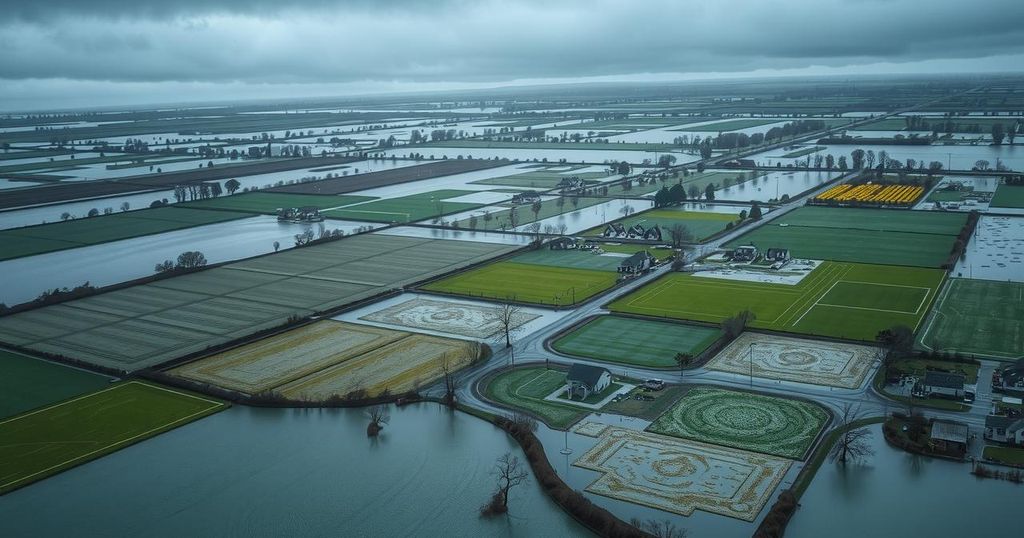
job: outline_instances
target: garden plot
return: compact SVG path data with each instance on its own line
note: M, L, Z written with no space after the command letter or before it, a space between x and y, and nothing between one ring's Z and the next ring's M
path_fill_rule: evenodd
M794 459L802 459L829 418L828 413L818 405L802 401L759 394L709 388L694 388L648 427L648 431L702 442L721 445Z
M574 466L604 473L585 489L589 492L686 516L698 510L754 522L792 464L785 459L688 441L591 422L587 422L575 427L575 433L599 438L597 444L574 462Z
M1024 221L1024 217L985 216L981 217L963 256L959 259L952 272L955 276L992 280L1024 282Z
M358 319L407 327L415 329L424 329L481 339L486 339L503 330L503 326L499 319L501 308L465 303L459 303L418 297L363 316ZM541 316L522 312L517 312L513 318L510 328L514 330Z
M757 377L854 389L862 385L874 361L874 347L767 335L745 332L717 355L706 365L708 369L747 375L751 373Z

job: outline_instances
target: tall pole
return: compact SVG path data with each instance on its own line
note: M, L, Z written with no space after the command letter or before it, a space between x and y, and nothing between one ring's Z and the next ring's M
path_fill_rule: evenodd
M750 365L750 387L753 388L753 365L752 350L755 343L751 342L748 349L748 354Z

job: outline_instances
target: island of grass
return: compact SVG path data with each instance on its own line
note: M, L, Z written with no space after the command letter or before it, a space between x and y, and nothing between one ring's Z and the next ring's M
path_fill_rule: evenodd
M17 353L0 350L0 418L8 417L100 389L109 384L109 378L104 376L31 357Z
M563 179L574 177L590 182L608 177L607 171L578 172L578 170L592 167L579 165L573 166L562 166L547 166L540 169L520 170L515 174L473 181L474 184L510 186L546 190L556 188Z
M799 460L803 458L830 417L821 406L799 400L735 391L701 387L692 389L670 409L646 429L655 433Z
M223 403L163 387L134 381L117 384L109 388L8 419L0 421L0 465L0 494L47 477L213 413L224 408Z
M730 222L735 223L738 219L739 209L736 214L690 211L676 207L665 207L638 213L617 221L627 230L638 224L647 229L657 226L662 230L663 240L670 241L669 229L678 224L684 226L694 239L702 241L708 237L724 230ZM584 232L585 236L600 236L607 226L599 226Z
M541 367L522 367L505 371L491 378L482 389L486 397L500 404L532 414L553 428L565 429L591 412L587 409L568 403L561 403L544 399L566 385L566 372L562 370L554 370Z
M1016 360L1024 357L1024 332L1021 328L1021 321L1024 317L1024 283L958 278L951 278L948 285L943 291L923 330L918 335L918 346L925 350L969 354L1004 360Z
M3 260L92 245L250 217L255 214L210 211L177 207L158 208L73 219L65 221L10 229L0 231L0 260ZM97 206L102 207L103 201L98 199Z
M983 454L984 459L1010 465L1024 466L1024 449L1011 447L995 446L985 446Z
M289 208L316 207L321 210L374 200L374 197L347 195L333 195L293 194L269 192L255 192L190 202L181 205L185 207L268 214L276 214L278 209Z
M926 267L940 267L947 261L957 236L966 222L967 215L963 213L911 211L894 209L840 208L807 206L791 212L730 242L726 246L731 248L752 244L762 249L773 248L788 248L793 257L891 265L904 265Z
M611 303L608 308L614 312L717 323L748 309L757 316L750 327L796 333L872 341L880 330L900 325L916 328L928 310L945 275L941 270L923 268L824 262L797 284L793 285L730 280L687 273L670 273Z
M677 368L676 353L686 353L696 357L721 336L721 331L717 328L660 321L624 316L609 315L595 317L553 341L551 346L558 352L570 355L616 363L646 367L667 368Z
M617 280L617 273L605 270L579 269L512 261L502 261L450 276L423 286L423 290L470 297L512 301L544 305L562 306L580 303L613 287Z
M1024 208L1024 185L1008 185L1004 183L998 186L990 203L990 207L1017 208Z
M483 204L447 201L449 199L473 193L474 191L447 189L427 192L401 197L378 200L323 212L326 217L350 220L391 223L390 222L408 223L478 208Z

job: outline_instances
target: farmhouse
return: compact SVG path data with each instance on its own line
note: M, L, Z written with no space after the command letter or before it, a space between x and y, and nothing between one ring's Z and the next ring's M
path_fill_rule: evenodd
M580 399L584 400L592 394L600 393L610 385L611 381L611 372L605 368L597 367L579 363L575 363L570 368L566 376L567 386L567 396L571 399L576 395L580 395Z
M558 237L548 243L550 250L565 250L576 249L577 245L576 240L568 237Z
M634 224L627 232L627 237L631 239L639 239L644 237L646 232L642 226L638 224Z
M993 415L986 416L984 437L989 440L1011 444L1024 445L1024 418Z
M605 237L610 237L619 238L626 237L627 232L624 227L619 223L612 223L607 226L602 235Z
M747 246L739 246L735 248L732 254L732 261L737 262L752 262L758 257L758 251L756 247L752 245Z
M298 208L277 208L277 220L281 221L302 222L320 222L324 221L324 217L320 213L318 207L312 206L307 206Z
M661 241L663 237L662 232L659 226L655 225L647 230L644 234L643 239L657 241Z
M563 178L557 186L562 192L573 191L578 191L585 188L585 182L577 176L567 178Z
M617 269L619 273L628 274L640 274L650 269L656 261L655 257L645 250L645 251L635 253L622 261Z
M943 420L935 420L932 425L930 436L932 443L937 451L948 454L957 454L962 457L966 453L969 434L969 430L967 425L962 423Z
M530 204L541 200L540 194L535 191L525 191L513 195L511 202L513 205Z
M776 262L785 262L791 260L791 255L789 249L779 248L768 248L764 255L764 259L767 261Z
M923 380L919 382L915 389L915 393L925 396L936 396L959 399L964 397L965 391L965 375L959 373L928 371Z
M1024 390L1024 359L1020 359L1015 362L1004 367L996 371L995 380L995 385L1000 386L1004 389L1017 390L1017 391Z

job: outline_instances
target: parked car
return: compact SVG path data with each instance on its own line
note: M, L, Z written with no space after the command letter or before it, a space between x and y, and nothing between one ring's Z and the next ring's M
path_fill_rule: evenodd
M665 385L664 381L660 379L648 379L643 382L643 387L648 390L659 391L664 389Z

